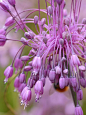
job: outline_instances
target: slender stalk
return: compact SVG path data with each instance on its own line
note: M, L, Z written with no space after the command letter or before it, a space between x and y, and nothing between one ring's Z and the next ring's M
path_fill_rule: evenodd
M7 107L11 112L13 115L18 115L16 112L11 106L8 102L7 99L7 91L9 87L9 86L14 78L16 77L18 73L16 75L15 73L9 81L5 89L4 94L4 100Z
M72 87L70 85L70 89L72 96L75 107L76 107L77 103L77 99L76 92L74 92ZM68 69L69 71L68 76L70 79L71 74L70 65L68 63Z
M15 6L14 8L15 10L23 26L25 27L25 26L22 20L21 19L19 14ZM24 30L23 27L22 29Z
M73 90L73 89L70 85L70 88L73 100L75 106L76 108L77 103L77 99L76 94Z

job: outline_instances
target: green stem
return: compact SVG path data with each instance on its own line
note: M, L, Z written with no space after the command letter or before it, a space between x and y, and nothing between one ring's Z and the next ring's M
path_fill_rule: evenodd
M7 85L6 86L4 93L4 100L7 107L11 112L12 113L14 114L12 115L18 115L8 102L7 99L7 91L9 87L9 86L12 81L16 76L18 74L14 74L10 80L9 81Z
M72 87L70 85L70 88L73 100L75 106L76 108L77 103L77 99L76 92L74 92Z
M73 100L73 101L76 108L77 103L77 99L76 92L73 91L73 87L70 86L70 88ZM68 71L69 69L68 77L71 79L70 77L71 75L70 65L68 63Z

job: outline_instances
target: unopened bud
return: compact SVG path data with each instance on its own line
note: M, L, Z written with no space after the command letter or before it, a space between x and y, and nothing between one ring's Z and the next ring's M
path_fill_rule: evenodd
M55 67L56 74L61 74L61 68L58 66Z
M86 18L83 18L82 23L82 24L86 24Z
M51 16L53 14L53 10L51 6L48 6L48 12Z
M66 76L68 73L68 69L64 69L63 72Z
M77 92L77 98L78 100L82 100L83 98L83 93L81 89L80 88Z
M15 0L8 0L9 4L13 6L14 8L15 6Z
M64 43L64 39L60 38L59 42L61 46L62 44L62 47Z
M86 70L85 67L86 66L81 65L80 67L79 65L79 70L84 72Z
M32 67L33 66L25 66L24 69L24 71L31 71Z
M4 45L6 41L6 39L5 35L0 34L0 46L4 46Z
M28 45L28 41L23 37L22 36L21 41L24 45Z
M66 38L67 32L63 32L62 34L62 38L65 39Z
M1 1L3 2L0 2L1 9L5 11L5 12L9 12L10 10L8 5L5 1Z
M12 26L14 24L14 20L13 17L9 17L9 19L8 17L5 23L5 26Z
M33 39L34 38L34 34L30 31L26 32L25 32L24 36L28 39Z
M56 0L54 1L58 3L58 5L61 5L63 1L64 0Z
M19 79L20 83L26 82L25 81L25 74L23 73L21 73L19 77Z
M65 9L64 8L63 13L64 17L68 16L67 15L67 10Z
M41 26L42 26L46 23L46 19L44 18L42 18L41 22Z
M50 70L49 74L49 78L52 83L54 83L55 77L55 71L54 70Z
M43 41L46 45L47 43L47 38L45 37L44 36Z
M37 25L38 23L38 16L34 16L34 24Z
M83 113L82 109L78 104L75 108L75 115L83 115Z
M22 56L21 59L23 61L28 61L29 60L29 56Z
M60 77L59 81L59 85L61 89L64 89L65 85L66 86L65 82L66 84L65 79L62 75L62 77Z

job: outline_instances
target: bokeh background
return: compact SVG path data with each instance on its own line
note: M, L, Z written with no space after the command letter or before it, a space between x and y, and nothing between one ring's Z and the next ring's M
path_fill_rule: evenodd
M24 110L23 106L20 105L20 100L17 92L14 92L14 83L13 85L14 80L13 78L6 84L4 84L4 74L3 74L6 67L11 64L11 62L14 56L21 44L19 44L16 42L7 42L4 47L0 47L0 115L36 115L34 114L41 115L74 115L74 106L70 92L70 91L65 92L67 93L59 93L55 91L52 95L49 95L49 91L51 87L51 83L50 83L47 78L46 83L44 90L44 93L38 104L35 101L35 97L34 90L32 90L33 94L32 100L31 101L27 108ZM33 8L37 8L37 0L16 0L16 6L18 10L18 12L25 10L23 9ZM82 0L82 6L80 16L80 21L85 17L86 19L86 0ZM0 15L1 13L0 20L0 27L1 29L4 25L6 19L9 15L1 10L0 11ZM84 112L84 115L86 115L86 89L83 89L84 96L82 101L80 103ZM20 39L22 37L23 33L20 31L19 30L19 34L17 34L13 32L10 35L9 33L9 38L13 39L14 38ZM66 7L70 12L70 8L71 0L66 0ZM41 8L45 8L44 0L40 0L41 2ZM29 49L27 48L26 47L23 53L25 54L28 54ZM34 28L35 27L30 24L28 26L35 31ZM41 14L41 18L42 17L45 15ZM12 8L13 12L15 11ZM28 76L29 78L29 73ZM32 14L31 16L33 16Z

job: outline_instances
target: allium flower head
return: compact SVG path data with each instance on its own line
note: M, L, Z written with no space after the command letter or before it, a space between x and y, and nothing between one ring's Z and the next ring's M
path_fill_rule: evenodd
M40 0L38 0L38 9L28 9L23 11L19 13L18 12L16 8L15 1L13 0L8 0L11 6L15 5L14 9L16 13L16 15L12 13L9 9L8 5L0 1L0 5L4 11L8 12L9 14L12 18L8 18L6 21L5 26L7 26L5 35L4 36L5 41L3 42L2 36L0 42L1 46L4 46L7 40L17 41L21 43L21 46L15 56L12 62L12 67L7 69L5 72L5 76L8 78L12 76L13 72L13 64L19 74L16 78L14 84L15 88L19 89L19 88L23 90L19 90L23 103L26 106L31 99L31 88L34 87L36 95L36 102L44 92L45 80L47 76L53 84L55 85L59 84L61 89L65 88L65 86L70 86L71 91L77 94L76 102L77 102L83 98L83 95L81 90L80 89L81 86L86 87L85 85L86 81L84 75L85 70L86 52L86 45L85 47L86 41L86 21L84 18L80 24L79 20L79 16L81 7L82 0L71 0L71 5L69 14L67 14L65 7L66 4L64 0L45 0L46 8L47 9L40 9ZM10 39L6 36L14 29L16 29L17 34L18 30L22 30L23 34L22 38L18 39ZM79 115L77 114L83 115L81 108L77 106L75 110L75 115ZM23 51L25 47L26 46L31 48L30 52L28 52L28 55L23 55ZM30 23L33 23L37 32L36 33L28 26L26 25ZM36 12L37 10L39 15L36 15L32 18L29 16L35 12ZM27 75L30 70L31 74L30 77L27 83L26 79ZM45 13L47 16L47 18L43 17L41 20L41 13ZM24 83L28 85L24 88L25 89L19 87ZM28 14L24 17L22 19L20 15L24 13ZM7 70L9 70L9 75L6 74ZM12 23L12 27L10 30L9 26L10 26L10 28ZM77 103L74 102L76 107ZM28 11L32 11L29 14ZM3 36L3 33L0 35Z

